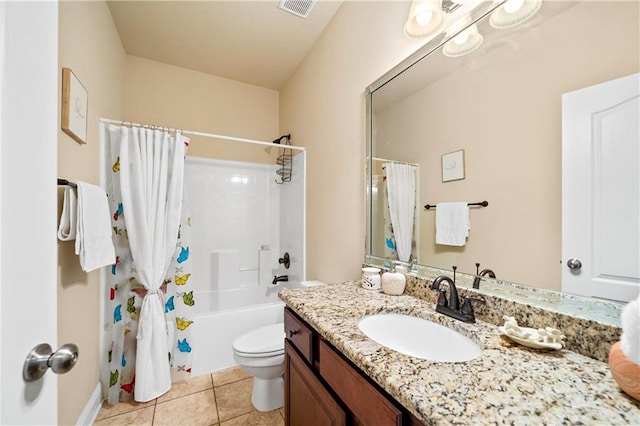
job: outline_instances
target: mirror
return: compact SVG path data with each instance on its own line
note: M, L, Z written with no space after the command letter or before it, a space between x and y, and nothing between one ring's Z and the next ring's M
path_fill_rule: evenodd
M417 177L415 227L411 259L419 264L450 270L456 264L459 272L475 275L477 262L480 270L490 268L500 280L557 291L561 290L562 256L562 94L638 72L640 61L638 2L576 1L543 2L537 14L525 22L512 28L496 29L490 23L492 14L500 5L483 3L471 13L471 17L483 39L481 46L465 56L451 57L443 55L444 36L438 36L409 58L367 88L367 260L393 260L388 247L389 222L385 220L382 183L384 162L414 163ZM423 207L441 202L463 201L473 203L487 200L489 206L469 208L470 236L463 247L435 245L435 211ZM463 163L457 162L464 177L451 180L441 172L443 155L462 151Z

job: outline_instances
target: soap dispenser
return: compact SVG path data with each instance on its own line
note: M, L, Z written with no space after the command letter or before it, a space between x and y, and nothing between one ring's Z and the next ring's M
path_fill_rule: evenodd
M402 295L404 291L406 284L406 278L404 274L407 272L407 268L404 266L395 262L393 262L391 271L387 271L383 273L381 278L382 290L385 294L390 295Z

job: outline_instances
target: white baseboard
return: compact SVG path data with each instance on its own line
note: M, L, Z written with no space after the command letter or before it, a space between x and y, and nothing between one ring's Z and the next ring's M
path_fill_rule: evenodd
M99 411L102 406L102 392L101 385L102 384L98 383L78 419L75 425L85 426L83 425L89 426L94 423Z

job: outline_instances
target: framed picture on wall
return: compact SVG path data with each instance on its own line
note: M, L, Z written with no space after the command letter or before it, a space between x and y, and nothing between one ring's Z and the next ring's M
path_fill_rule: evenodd
M454 181L455 180L460 180L465 178L464 155L464 150L459 150L453 152L442 155L442 182Z
M79 143L85 144L87 140L87 129L88 95L87 91L70 68L62 68L62 111L61 124L62 130Z

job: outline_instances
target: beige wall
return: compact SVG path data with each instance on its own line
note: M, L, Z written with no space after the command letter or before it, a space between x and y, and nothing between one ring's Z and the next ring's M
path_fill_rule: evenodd
M332 282L359 278L364 254L365 241L364 206L365 88L426 41L411 41L403 36L402 29L407 17L409 4L405 2L345 2L281 92L280 103L280 129L291 132L299 143L307 148L307 278Z
M125 55L106 3L101 1L91 2L59 2L59 67L70 67L87 90L89 98L87 144L81 145L60 130L58 139L58 177L99 184L99 138L98 125L100 117L124 118L124 105ZM84 273L80 268L73 241L58 243L58 344L75 343L79 348L79 361L72 371L59 377L58 424L75 424L99 381L99 338L101 330L100 309L100 278L99 271ZM59 193L62 200L62 188Z
M510 44L498 43L486 48L490 51L480 56L471 56L453 72L376 115L377 137L382 141L402 141L402 150L395 144L383 145L376 155L404 161L419 161L421 178L420 205L449 201L490 201L487 209L470 209L471 230L466 247L434 245L435 211L420 209L421 241L420 263L448 268L456 264L461 272L475 273L475 261L495 271L500 279L561 291L561 151L562 147L561 98L564 93L640 71L640 56L637 2L617 2L614 7L605 3L586 2L570 8L541 27L510 38ZM465 149L465 180L441 183L441 154ZM602 31L590 31L602 23L611 23ZM444 56L438 56L432 61L447 60ZM485 43L492 42L488 33Z
M89 93L88 129L87 144L80 145L63 132L59 132L58 155L58 175L65 178L99 184L99 117L133 121L269 141L278 137L279 92L177 67L125 55L106 3L101 2L60 2L59 66L71 68ZM58 339L60 344L70 342L79 345L80 360L71 373L59 376L59 424L75 424L99 381L100 343L101 321L100 316L100 276L98 271L83 273L74 250L74 242L58 242ZM229 159L273 162L277 149L241 145L193 137L189 153L193 155L224 157ZM62 201L62 187L58 193Z
M127 56L126 65L126 120L135 122L159 125L257 140L270 141L278 137L279 103L279 93L276 91L133 56ZM191 137L188 155L231 159L245 161L259 161L272 162L277 150L255 146L198 137ZM291 143L296 144L295 138Z

